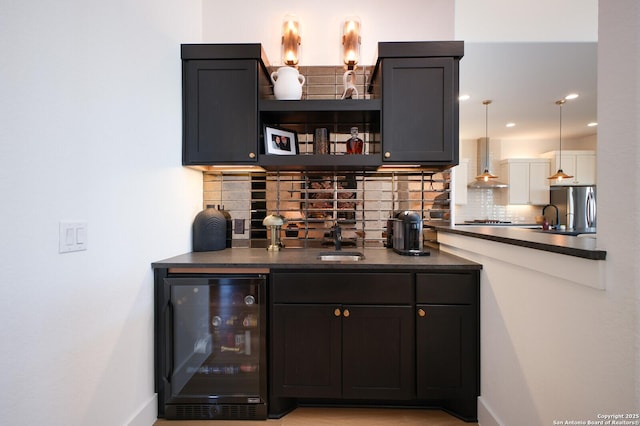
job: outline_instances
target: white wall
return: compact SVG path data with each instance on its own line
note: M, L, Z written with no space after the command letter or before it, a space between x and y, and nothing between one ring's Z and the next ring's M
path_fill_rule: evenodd
M181 76L179 43L201 40L201 8L199 0L107 1L64 0L55 2L34 1L3 2L0 18L0 170L1 284L0 313L2 352L0 425L59 425L63 426L151 424L156 415L153 403L153 303L151 262L190 250L190 224L201 205L201 174L181 168ZM58 223L63 220L88 221L88 251L58 254Z
M479 406L479 423L484 426L496 424L526 426L562 424L566 421L598 421L598 414L638 413L637 401L634 392L634 358L632 326L634 313L633 285L620 285L605 279L605 291L592 287L603 274L599 267L610 269L610 262L593 261L472 238L444 234L438 236L442 249L483 264L481 279L481 367L482 393Z
M598 41L598 0L566 0L559 2L554 0L521 1L503 0L455 0L455 34L457 39L478 42L509 41L527 42L536 41L567 41Z
M454 2L450 0L402 0L398 1L376 0L326 0L313 2L307 1L282 0L277 2L266 2L258 0L246 0L242 2L220 2L216 0L203 0L204 9L203 36L204 42L258 42L262 43L271 64L276 65L282 64L280 55L281 25L284 16L290 12L300 17L302 42L300 63L304 65L341 65L341 26L346 16L357 15L361 20L361 50L362 64L372 65L378 41L452 40L454 36Z
M634 365L628 365L628 374L635 374L635 413L640 412L640 269L638 262L640 255L640 157L640 43L640 3L636 0L620 0L610 1L602 0L600 4L599 19L600 26L598 60L598 102L599 138L607 141L607 148L599 149L597 161L598 173L599 245L608 251L609 263L607 281L614 295L634 301L636 306L632 320L622 323L615 333L620 337L620 346L618 350L635 354ZM608 312L612 321L619 321L622 316L629 314L625 309L617 307Z

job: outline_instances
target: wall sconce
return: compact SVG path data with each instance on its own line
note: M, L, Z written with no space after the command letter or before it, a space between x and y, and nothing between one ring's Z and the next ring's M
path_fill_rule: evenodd
M282 30L282 60L285 66L297 66L299 61L299 47L301 42L301 38L299 34L299 19L294 15L286 15L283 21Z
M342 41L343 47L343 59L345 64L349 70L353 70L358 62L359 61L361 40L360 34L361 26L360 19L354 16L346 18L343 27Z

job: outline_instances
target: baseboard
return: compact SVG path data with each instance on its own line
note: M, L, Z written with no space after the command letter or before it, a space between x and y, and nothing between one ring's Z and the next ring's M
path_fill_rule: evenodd
M502 426L502 424L497 418L493 411L482 397L478 397L478 424L481 426Z
M138 411L131 419L127 424L127 426L152 426L157 419L157 394L154 394Z

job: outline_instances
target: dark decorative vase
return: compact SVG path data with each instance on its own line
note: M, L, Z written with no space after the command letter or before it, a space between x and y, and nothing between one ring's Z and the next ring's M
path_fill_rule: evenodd
M227 220L222 212L218 210L212 205L208 205L206 209L197 214L194 220L193 227L193 251L197 252L202 251L213 251L226 249L226 236Z

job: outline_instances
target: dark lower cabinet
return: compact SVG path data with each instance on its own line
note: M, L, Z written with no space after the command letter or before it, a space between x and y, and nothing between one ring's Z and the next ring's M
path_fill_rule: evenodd
M414 335L411 306L369 306L293 304L274 304L272 315L271 355L272 359L272 391L279 397L314 398L385 399L409 399L413 397L414 380L413 371Z
M416 391L418 400L440 400L441 405L465 420L474 421L477 416L477 398L480 394L479 383L480 360L479 347L479 276L477 272L461 274L421 273L416 274Z
M440 305L424 305L420 304L416 306L419 314L416 323L416 338L417 361L416 365L417 395L418 399L451 398L461 398L469 395L473 395L476 390L475 322L473 308L469 306L457 305L446 306Z
M412 273L323 272L309 273L274 272L270 293L272 298L270 348L270 388L276 406L279 398L294 398L308 400L404 400L413 398L415 391L414 363L415 355L415 334L412 302L414 289Z
M378 273L356 272L272 272L270 286L270 417L279 417L298 404L339 404L441 407L467 421L476 421L479 389L479 272L475 271L426 273L412 271Z
M413 365L414 361L414 331L412 306L345 306L342 321L342 382L342 397L352 399L380 399L405 400L413 398L415 381Z
M339 308L329 305L295 304L273 304L271 316L271 388L273 393L280 397L321 398L329 398L340 397L342 388L341 347L341 316L334 316L334 310Z

